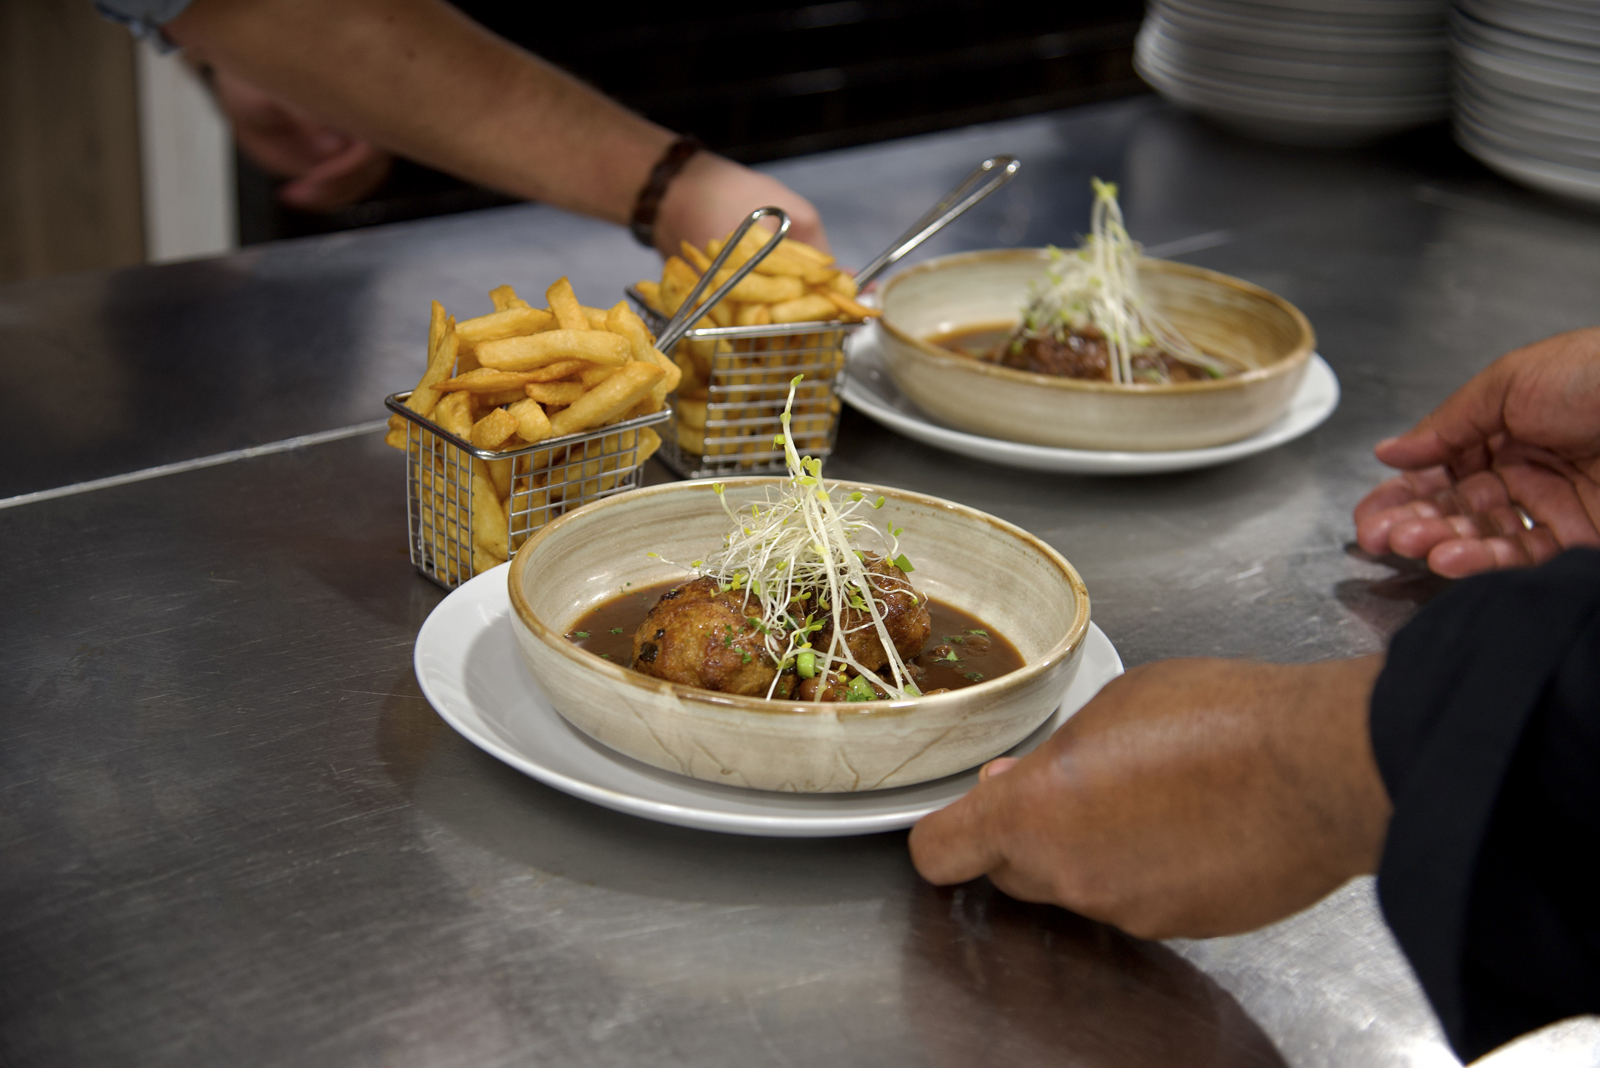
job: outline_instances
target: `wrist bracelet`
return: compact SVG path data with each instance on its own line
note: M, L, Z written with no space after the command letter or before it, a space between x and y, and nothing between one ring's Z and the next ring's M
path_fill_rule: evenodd
M638 242L648 248L653 248L656 219L662 201L670 184L691 158L706 146L694 135L683 135L673 142L653 168L646 183L637 196L630 219L630 231Z

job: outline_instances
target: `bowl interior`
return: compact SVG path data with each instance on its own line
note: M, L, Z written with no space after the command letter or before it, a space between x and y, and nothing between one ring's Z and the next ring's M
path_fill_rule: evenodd
M1151 303L1204 352L1238 361L1249 371L1266 370L1291 359L1308 357L1314 342L1308 321L1292 305L1266 290L1212 271L1167 261L1144 260L1140 277ZM885 286L882 298L884 327L925 352L949 355L927 342L928 337L963 328L1016 324L1032 284L1041 279L1050 259L1044 250L1023 249L958 254L930 261L896 276ZM1060 382L1073 381L1028 374L1026 378Z
M595 669L660 685L577 649L562 637L585 611L628 589L685 579L685 570L645 554L689 564L717 550L730 523L709 482L684 482L626 493L589 506L555 521L523 546L512 569L513 603L536 636L593 660ZM905 529L899 547L915 566L911 579L921 591L973 614L1017 645L1030 671L1069 655L1087 631L1090 604L1080 577L1059 554L1025 532L972 509L892 488L844 485L885 503L869 515L880 528L890 521ZM726 479L725 497L733 508L764 500L781 481L773 478ZM816 708L717 695L720 701L746 702L754 706ZM957 693L972 693L1002 681L994 680Z

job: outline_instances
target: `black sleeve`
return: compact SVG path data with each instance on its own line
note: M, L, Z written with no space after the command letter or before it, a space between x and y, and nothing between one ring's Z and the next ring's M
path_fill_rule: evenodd
M1572 550L1540 568L1482 576L1460 582L1431 603L1395 637L1372 697L1370 722L1374 751L1394 809L1378 877L1379 902L1458 1054L1468 1061L1527 1031L1572 1015L1600 1012L1600 550Z

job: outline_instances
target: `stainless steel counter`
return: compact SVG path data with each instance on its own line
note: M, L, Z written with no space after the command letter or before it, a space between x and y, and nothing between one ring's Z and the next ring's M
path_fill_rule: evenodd
M1370 883L1356 882L1305 914L1251 936L1165 945L1143 943L1059 911L1015 904L981 884L936 891L917 880L900 834L831 841L758 840L679 830L594 808L521 777L456 737L421 700L409 661L416 629L441 596L407 565L401 458L359 427L382 416L379 397L416 379L429 297L464 315L487 309L485 290L506 280L536 292L562 272L595 304L655 265L621 233L540 207L518 207L257 249L217 260L0 287L0 359L6 398L0 478L0 694L0 1064L7 1065L951 1065L1447 1065L1455 1062L1376 910ZM1381 473L1369 445L1409 423L1504 348L1600 318L1600 221L1494 180L1433 131L1366 153L1303 153L1250 144L1202 127L1150 98L788 162L771 168L820 205L844 261L861 263L982 155L1009 150L1027 162L1016 183L927 250L1070 241L1087 226L1089 175L1119 180L1131 230L1148 244L1275 289L1305 309L1344 388L1343 406L1321 430L1275 452L1211 471L1117 481L1014 471L931 451L848 413L829 473L938 493L1017 521L1063 550L1087 578L1097 619L1131 664L1180 653L1310 659L1376 650L1438 582L1351 550L1350 507ZM1600 1020L1563 1023L1493 1055L1496 1065L1600 1065Z

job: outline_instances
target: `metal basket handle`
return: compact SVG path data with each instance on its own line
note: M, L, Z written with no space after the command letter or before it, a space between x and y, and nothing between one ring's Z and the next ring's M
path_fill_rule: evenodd
M791 219L783 209L769 206L757 209L750 214L727 241L656 340L656 348L667 353L701 317L703 313L714 307L769 254L778 246L790 228ZM723 283L709 298L697 304L702 294L755 223L768 216L775 216L779 222L776 233Z
M858 287L864 288L881 273L978 203L1009 182L1021 167L1021 161L1011 155L1000 155L983 161L902 234L880 255L860 270L855 280Z

